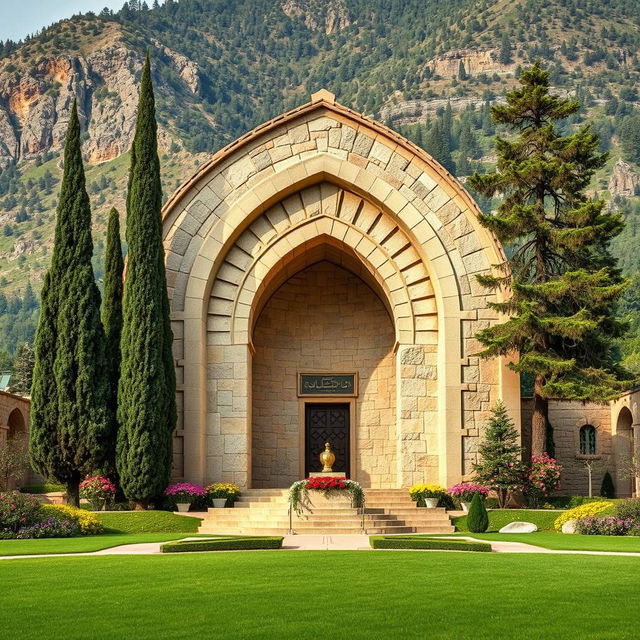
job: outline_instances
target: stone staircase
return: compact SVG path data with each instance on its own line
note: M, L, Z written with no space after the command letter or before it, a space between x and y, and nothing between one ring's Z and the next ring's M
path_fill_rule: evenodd
M359 510L351 507L349 497L340 495L327 498L316 492L309 492L313 505L299 516L294 513L290 523L288 509L288 489L252 489L244 491L234 508L218 509L209 509L199 529L199 533L214 534L287 535L291 524L295 534L361 534L451 533L455 530L444 508L432 509L418 508L410 498L406 489L365 489L366 503L363 515Z

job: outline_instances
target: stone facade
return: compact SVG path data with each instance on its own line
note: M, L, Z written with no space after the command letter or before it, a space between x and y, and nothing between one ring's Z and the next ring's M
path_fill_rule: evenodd
M591 466L593 495L599 495L603 476L607 471L611 474L616 490L616 497L627 497L639 494L638 479L633 477L632 469L633 459L640 462L640 389L623 394L611 403L570 402L550 401L549 406L549 421L553 428L555 456L563 468L560 493L567 495L588 495L588 475L587 462ZM532 402L531 398L523 398L521 411L522 425L522 440L526 456L530 448L530 433ZM595 455L585 455L580 449L580 429L586 425L592 425L595 429Z
M26 438L28 433L30 402L28 398L4 391L0 391L0 448L4 445L8 439L21 438ZM27 473L21 484L27 482L36 477L35 474ZM10 486L15 484L12 479Z
M175 475L199 482L226 480L252 487L252 473L260 468L254 449L254 431L265 424L255 421L252 374L256 354L256 321L276 291L299 272L322 259L351 271L378 295L392 323L395 384L386 383L388 399L378 390L378 402L396 408L389 437L396 468L374 483L402 486L427 480L449 485L469 473L489 406L502 397L519 425L518 382L502 361L479 361L474 333L496 318L486 304L493 298L477 284L476 277L504 259L498 243L477 221L477 208L462 186L427 154L387 128L335 103L334 96L324 91L314 95L311 102L258 127L215 155L167 204L164 211L164 234L178 385L179 422L175 444ZM368 398L357 398L357 421L367 415ZM386 452L380 460L379 476L386 472L389 462ZM364 460L365 450L356 442L354 455ZM291 366L286 384L293 385L296 373ZM355 478L369 482L362 467ZM353 361L357 354L345 353L345 359Z
M254 330L253 389L253 487L287 487L304 474L300 452L304 435L300 401L297 396L296 373L302 371L358 372L360 393L355 401L356 437L355 475L367 486L381 488L395 486L397 443L396 433L394 333L392 323L382 302L366 283L352 273L326 260L306 268L288 280L271 298L262 312Z

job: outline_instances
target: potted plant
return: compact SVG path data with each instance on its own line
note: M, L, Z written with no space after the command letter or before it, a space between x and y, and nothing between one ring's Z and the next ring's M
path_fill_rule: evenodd
M449 489L448 493L453 496L459 498L463 512L468 513L470 504L475 494L479 494L482 499L486 498L489 492L489 488L481 484L470 482L463 482L455 485Z
M90 502L92 510L97 511L101 510L104 505L109 501L113 500L116 492L116 487L108 478L101 476L91 476L82 481L80 485L80 496L86 499Z
M169 497L176 505L179 512L188 512L192 503L197 497L204 496L206 493L205 489L200 485L191 483L176 483L169 486L165 491L165 495Z
M439 500L446 495L446 491L442 486L435 484L418 484L412 486L409 490L412 500L419 502L423 502L427 508L433 508L437 507Z
M213 504L214 508L224 508L228 504L232 504L240 498L240 490L237 485L228 483L216 483L208 486L206 489L208 497L210 498Z

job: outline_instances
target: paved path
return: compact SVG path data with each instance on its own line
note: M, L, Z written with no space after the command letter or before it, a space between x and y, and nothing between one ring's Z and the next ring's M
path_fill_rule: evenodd
M368 535L335 535L297 535L285 536L283 542L283 550L371 550ZM481 540L470 536L440 536L444 538L451 538L482 542L490 542L493 552L506 553L529 553L616 556L631 557L640 557L640 552L619 552L548 549L520 542L496 541ZM73 557L84 556L129 555L138 555L159 554L161 543L139 543L113 547L93 552L30 555L0 556L0 560L31 558ZM185 540L192 539L198 540L202 538L184 538Z

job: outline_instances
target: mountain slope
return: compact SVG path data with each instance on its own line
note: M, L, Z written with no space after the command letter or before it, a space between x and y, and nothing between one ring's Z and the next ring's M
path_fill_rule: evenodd
M152 50L165 198L211 153L261 122L309 99L310 93L322 87L330 89L342 103L383 120L429 150L463 177L476 167L491 167L494 129L488 119L488 105L517 83L519 69L539 57L552 71L552 81L559 92L576 93L585 106L579 118L566 124L571 127L586 119L593 121L612 157L605 171L596 176L592 190L603 197L622 197L631 224L614 249L625 257L625 271L632 275L640 270L640 259L628 255L640 218L636 198L628 188L638 171L633 149L622 147L624 127L635 127L638 110L640 6L635 0L265 0L169 0L150 9L138 0L131 0L120 12L79 15L58 23L22 43L0 43L0 283L4 296L23 295L29 280L37 291L50 254L60 166L60 153L71 103L77 98L84 129L84 151L95 222L96 272L100 278L106 213L112 205L123 211L129 148L133 133L139 76L145 49ZM609 185L615 162L622 156L632 177L619 177ZM445 152L434 138L433 123L439 119L446 130ZM16 346L2 335L3 304L0 298L0 350Z

